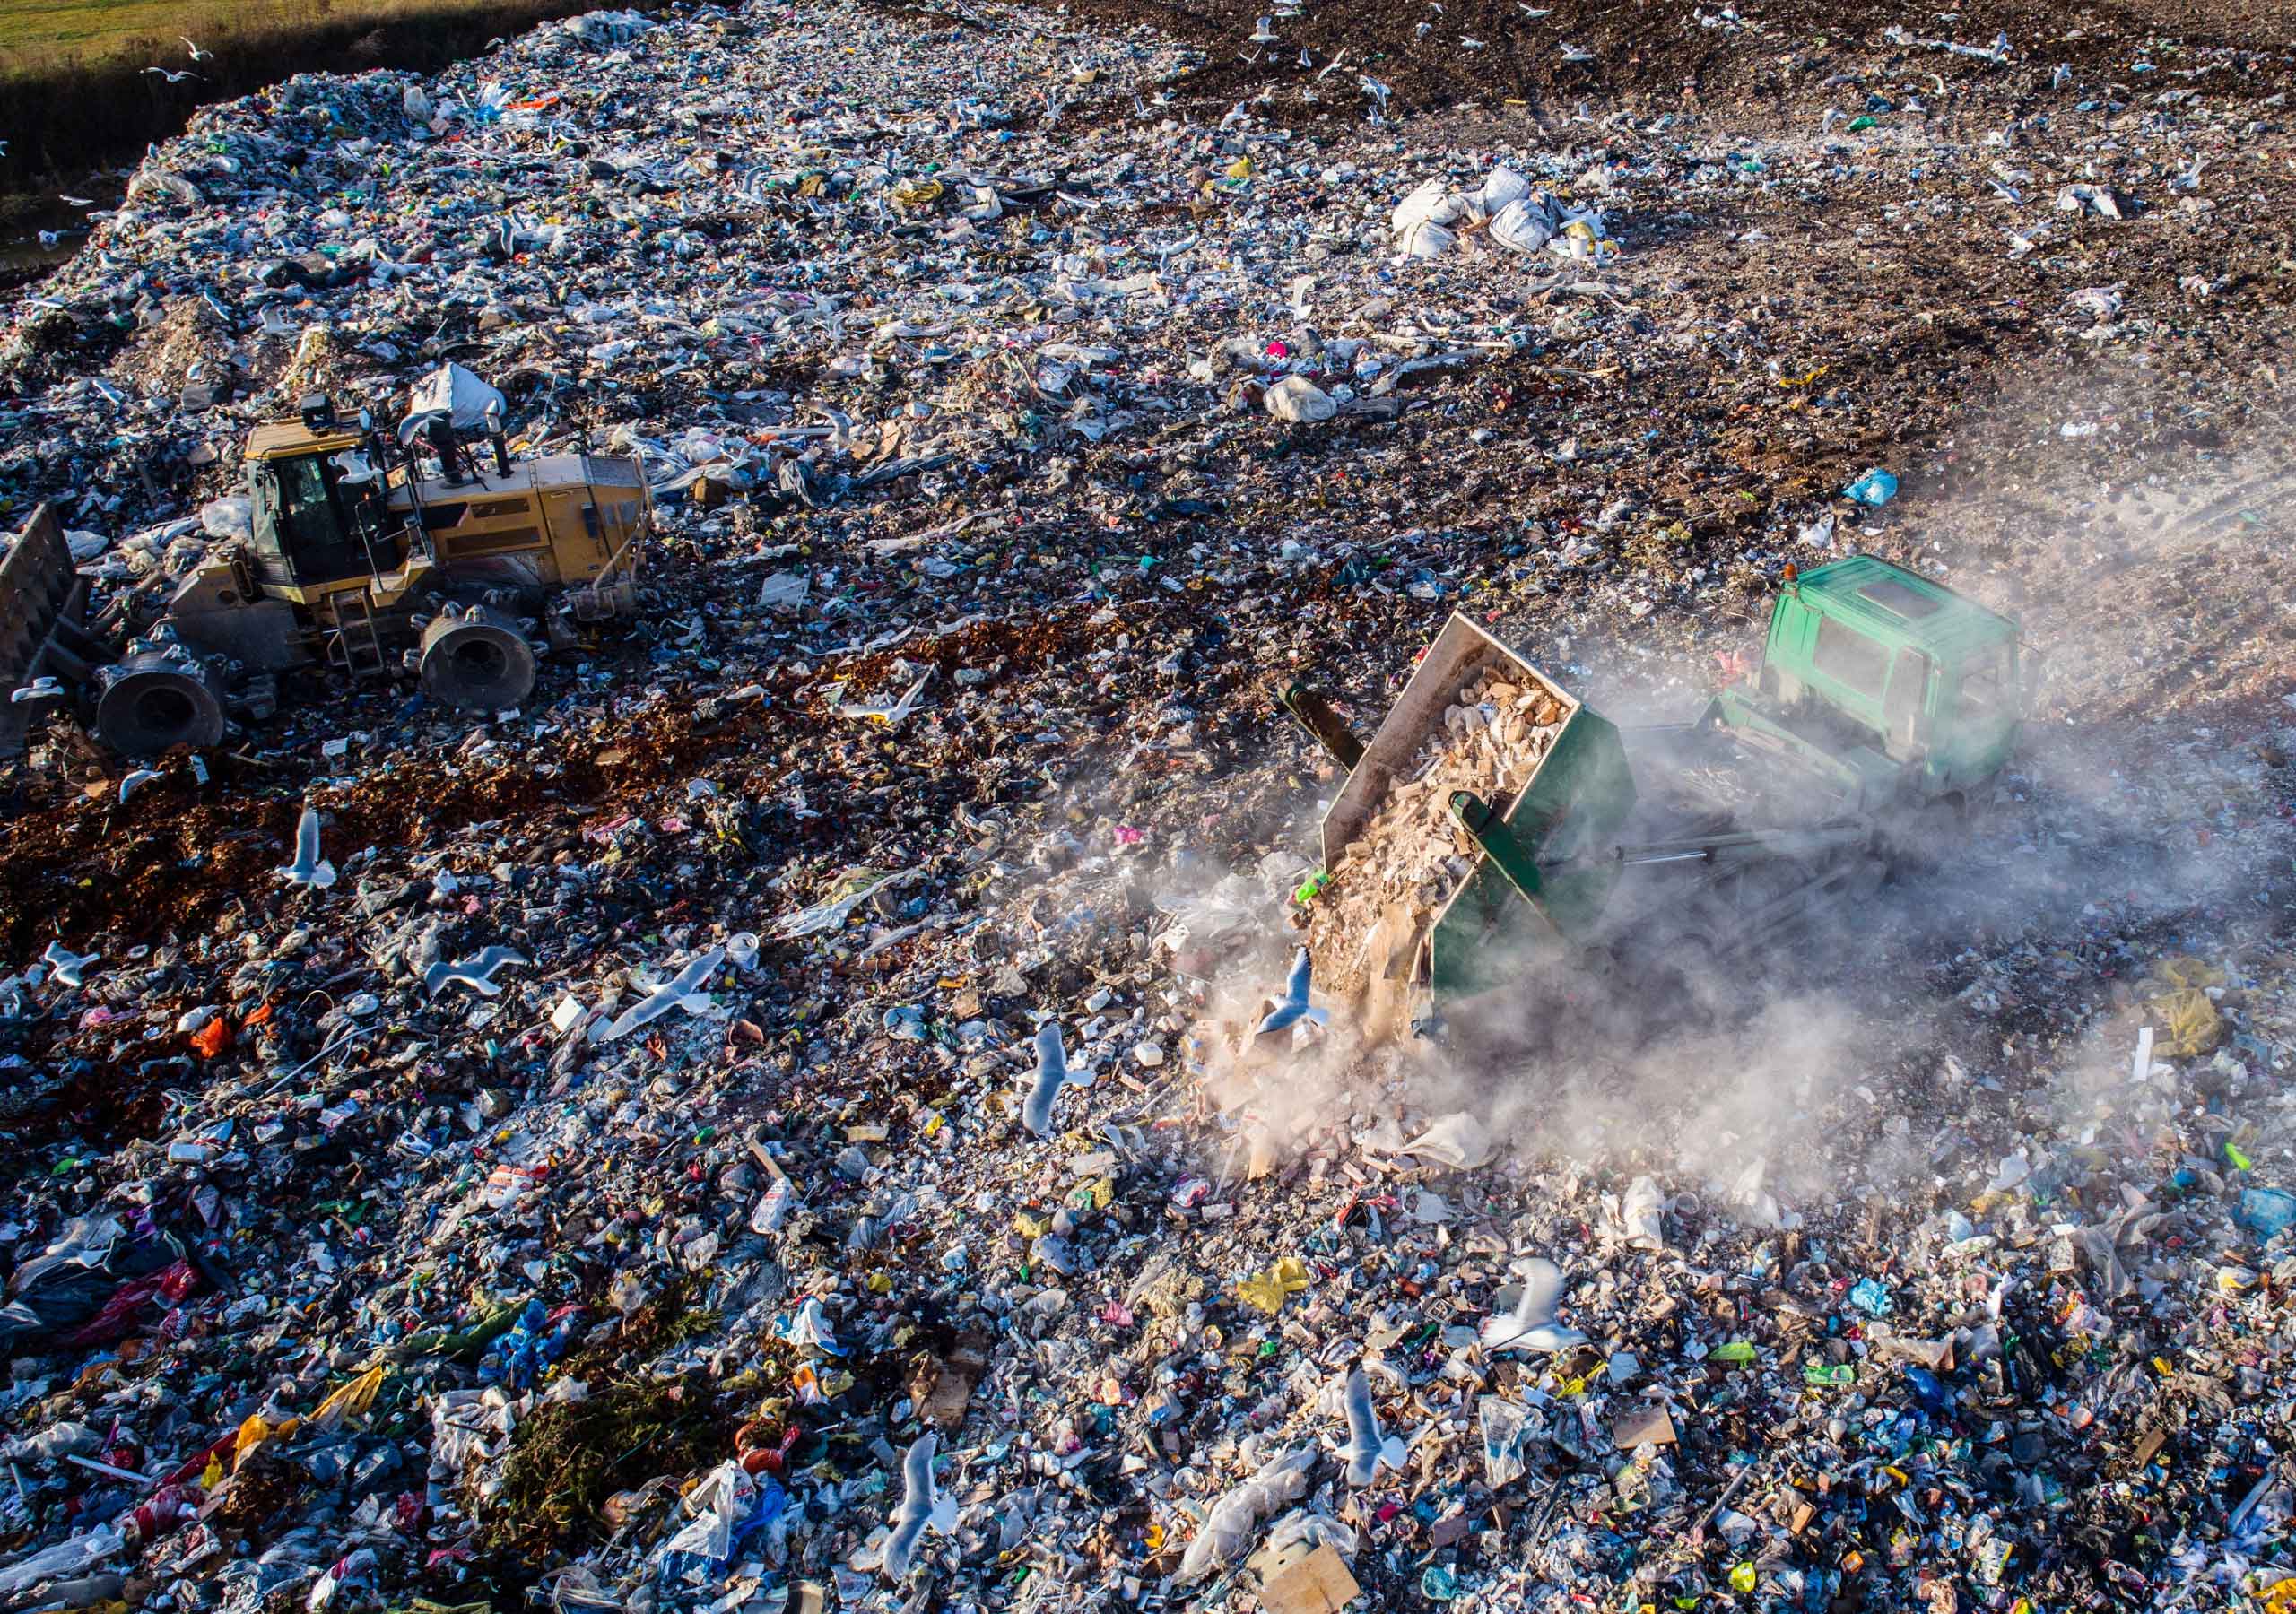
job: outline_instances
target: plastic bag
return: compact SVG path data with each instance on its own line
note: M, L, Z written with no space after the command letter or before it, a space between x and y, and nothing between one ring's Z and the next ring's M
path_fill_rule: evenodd
M1309 1445L1289 1448L1217 1499L1183 1558L1176 1580L1182 1585L1192 1584L1239 1558L1246 1549L1248 1533L1280 1507L1298 1499L1306 1491L1308 1473L1316 1462L1316 1449Z
M1405 256L1426 259L1437 257L1448 251L1457 239L1454 232L1443 225L1431 221L1421 221L1401 232L1400 249Z
M1293 376L1283 378L1266 391L1265 404L1267 412L1279 420L1296 422L1318 422L1330 420L1336 412L1336 404L1329 395L1303 377Z
M1489 225L1489 235L1500 245L1518 253L1535 254L1544 249L1553 236L1553 222L1545 210L1518 198L1500 208Z
M1450 190L1448 180L1437 176L1423 182L1397 204L1391 215L1391 226L1398 236L1405 236L1421 224L1448 225L1458 220L1465 211L1465 203Z

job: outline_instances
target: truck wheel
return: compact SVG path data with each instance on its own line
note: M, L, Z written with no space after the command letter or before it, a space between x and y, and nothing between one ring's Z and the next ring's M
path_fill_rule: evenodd
M95 724L98 737L106 747L128 757L154 757L180 745L199 749L220 743L226 729L222 701L204 668L160 653L149 652L130 657L109 674L96 704Z
M1935 872L1952 857L1965 833L1966 813L1960 797L1951 794L1929 803L1906 816L1890 836L1889 875L1892 883L1905 883L1913 877Z
M519 705L535 686L536 669L535 652L511 617L490 607L474 605L466 608L449 607L423 627L419 647L419 677L427 694L450 707L465 711L496 711Z

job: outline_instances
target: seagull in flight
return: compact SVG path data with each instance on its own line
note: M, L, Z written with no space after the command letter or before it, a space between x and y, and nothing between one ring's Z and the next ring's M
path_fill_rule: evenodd
M1326 1010L1311 1007L1309 1000L1313 964L1308 948L1298 949L1282 998L1269 998L1270 1009L1259 1025L1257 1035L1262 1037L1283 1033L1303 1020L1319 1028L1328 1025L1329 1014Z
M297 829L295 862L274 872L289 884L309 889L330 889L336 881L336 872L333 864L320 856L320 820L317 810L306 804L301 813Z
M153 65L142 70L146 74L157 74L162 76L169 84L178 83L187 79L204 78L204 76L189 70L170 70L161 66Z
M68 987L79 987L83 983L83 975L87 967L100 960L101 954L76 955L65 947L60 941L51 941L42 957L41 962L48 966L55 980Z
M96 200L59 193L58 199L67 204L77 208L85 209L97 205Z
M213 59L213 53L203 48L187 36L178 36L187 46L191 59L196 62Z
M1522 1280L1521 1293L1513 1312L1487 1317L1479 1329L1483 1346L1492 1351L1511 1349L1548 1352L1568 1350L1587 1342L1588 1336L1578 1330L1556 1323L1556 1305L1564 1286L1561 1270L1550 1260L1535 1256L1514 1263L1511 1269Z
M718 944L691 961L672 981L654 988L646 998L626 1010L607 1027L601 1040L613 1041L666 1014L673 1007L683 1008L689 1014L705 1013L712 1005L703 988L725 961L727 949Z
M952 1530L958 1510L955 1497L940 1498L932 1468L937 1447L937 1433L926 1432L909 1447L903 1459L904 1489L902 1498L891 1515L891 1532L884 1546L881 1568L896 1584L906 1579L912 1566L917 1546L927 1527L945 1536Z
M1049 1134L1054 1104L1065 1086L1090 1087L1095 1078L1089 1072L1072 1072L1068 1067L1058 1022L1048 1019L1039 1028L1036 1039L1038 1062L1030 1091L1022 1105L1022 1118L1029 1132L1040 1138Z
M1345 1410L1349 1432L1349 1442L1339 1453L1347 1460L1346 1478L1350 1485L1360 1488L1373 1484L1383 1469L1401 1471L1406 1453L1405 1442L1399 1436L1382 1435L1367 1375L1360 1366L1352 1372L1345 1387Z
M505 964L531 965L531 960L511 949L491 944L472 957L449 962L442 959L429 966L423 976L428 995L434 997L448 985L459 983L487 997L498 996L501 989L492 977Z

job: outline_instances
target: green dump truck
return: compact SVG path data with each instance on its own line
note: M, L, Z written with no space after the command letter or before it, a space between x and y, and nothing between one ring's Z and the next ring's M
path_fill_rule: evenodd
M1322 823L1324 875L1315 901L1342 912L1350 879L1371 879L1371 852L1361 843L1384 801L1431 773L1430 746L1471 690L1497 689L1538 713L1543 755L1492 794L1451 791L1427 834L1462 832L1448 888L1398 894L1365 937L1311 934L1318 985L1352 1000L1374 1030L1435 1029L1481 1005L1520 1004L1525 976L1555 969L1657 982L1805 919L1817 904L1870 896L1894 869L1949 837L2013 752L2039 664L2013 621L1918 574L1861 554L1787 579L1774 606L1760 672L1720 691L1692 724L1623 729L1600 716L1463 614L1447 623L1372 738L1360 742L1312 688L1293 683L1282 703L1349 772Z

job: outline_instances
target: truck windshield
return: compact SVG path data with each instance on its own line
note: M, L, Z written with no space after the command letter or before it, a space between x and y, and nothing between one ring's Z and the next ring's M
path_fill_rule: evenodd
M1816 670L1855 692L1877 699L1882 695L1890 663L1889 652L1883 645L1829 617L1821 617L1813 661Z

